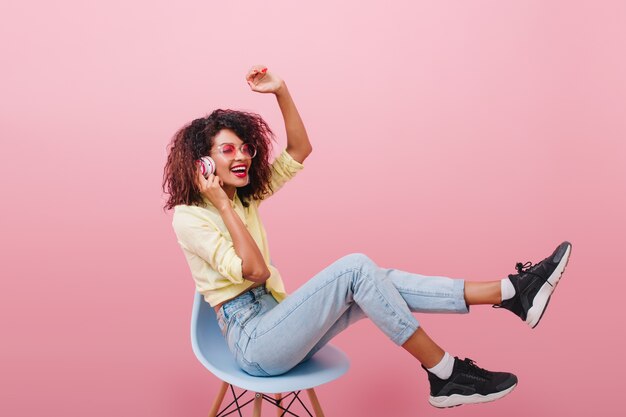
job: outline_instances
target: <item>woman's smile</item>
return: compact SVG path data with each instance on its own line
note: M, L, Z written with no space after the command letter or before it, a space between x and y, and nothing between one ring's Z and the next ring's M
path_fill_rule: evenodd
M231 173L238 178L245 178L247 175L248 170L246 166L243 164L238 164L231 168Z

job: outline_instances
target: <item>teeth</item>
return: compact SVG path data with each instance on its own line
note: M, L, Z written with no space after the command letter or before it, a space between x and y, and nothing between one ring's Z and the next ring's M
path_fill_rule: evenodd
M235 168L231 170L234 172L245 172L245 167L240 167L242 168Z

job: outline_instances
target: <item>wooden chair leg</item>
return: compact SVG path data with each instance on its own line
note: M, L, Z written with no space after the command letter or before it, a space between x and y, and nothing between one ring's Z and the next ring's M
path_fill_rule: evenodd
M277 404L280 405L281 405L282 395L281 393L276 393L275 396L276 401L277 399ZM281 417L283 413L283 410L279 409L281 408L276 407L277 415L279 417Z
M263 398L261 393L255 393L254 406L253 413L253 417L261 417L262 402Z
M209 414L209 417L216 417L217 414L221 405L226 392L228 388L229 384L225 382L222 382L222 384L218 393L217 397L215 399Z
M314 411L316 417L324 417L324 414L315 392L313 388L305 390L307 391L307 392Z

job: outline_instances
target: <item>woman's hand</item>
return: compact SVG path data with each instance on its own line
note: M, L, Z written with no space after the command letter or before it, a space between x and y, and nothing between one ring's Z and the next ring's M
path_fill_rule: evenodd
M200 169L198 167L197 184L201 194L208 198L211 203L216 207L219 208L224 205L229 205L229 199L226 193L222 188L223 182L217 175L210 174L208 178L204 177Z
M248 72L246 76L246 80L251 89L254 91L262 93L273 93L275 94L279 92L284 84L284 81L276 75L268 71L266 66L260 65L254 65Z

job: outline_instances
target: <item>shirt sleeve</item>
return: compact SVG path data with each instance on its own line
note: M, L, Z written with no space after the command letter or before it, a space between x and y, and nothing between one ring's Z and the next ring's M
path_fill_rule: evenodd
M187 215L182 221L178 221L173 224L179 244L205 261L215 270L234 284L241 284L244 280L242 269L242 260L237 254L232 243L216 226L205 220Z
M303 164L297 161L289 154L285 148L275 159L271 165L271 170L270 185L272 189L269 194L265 196L265 200L277 192L280 189L300 171L304 168Z

